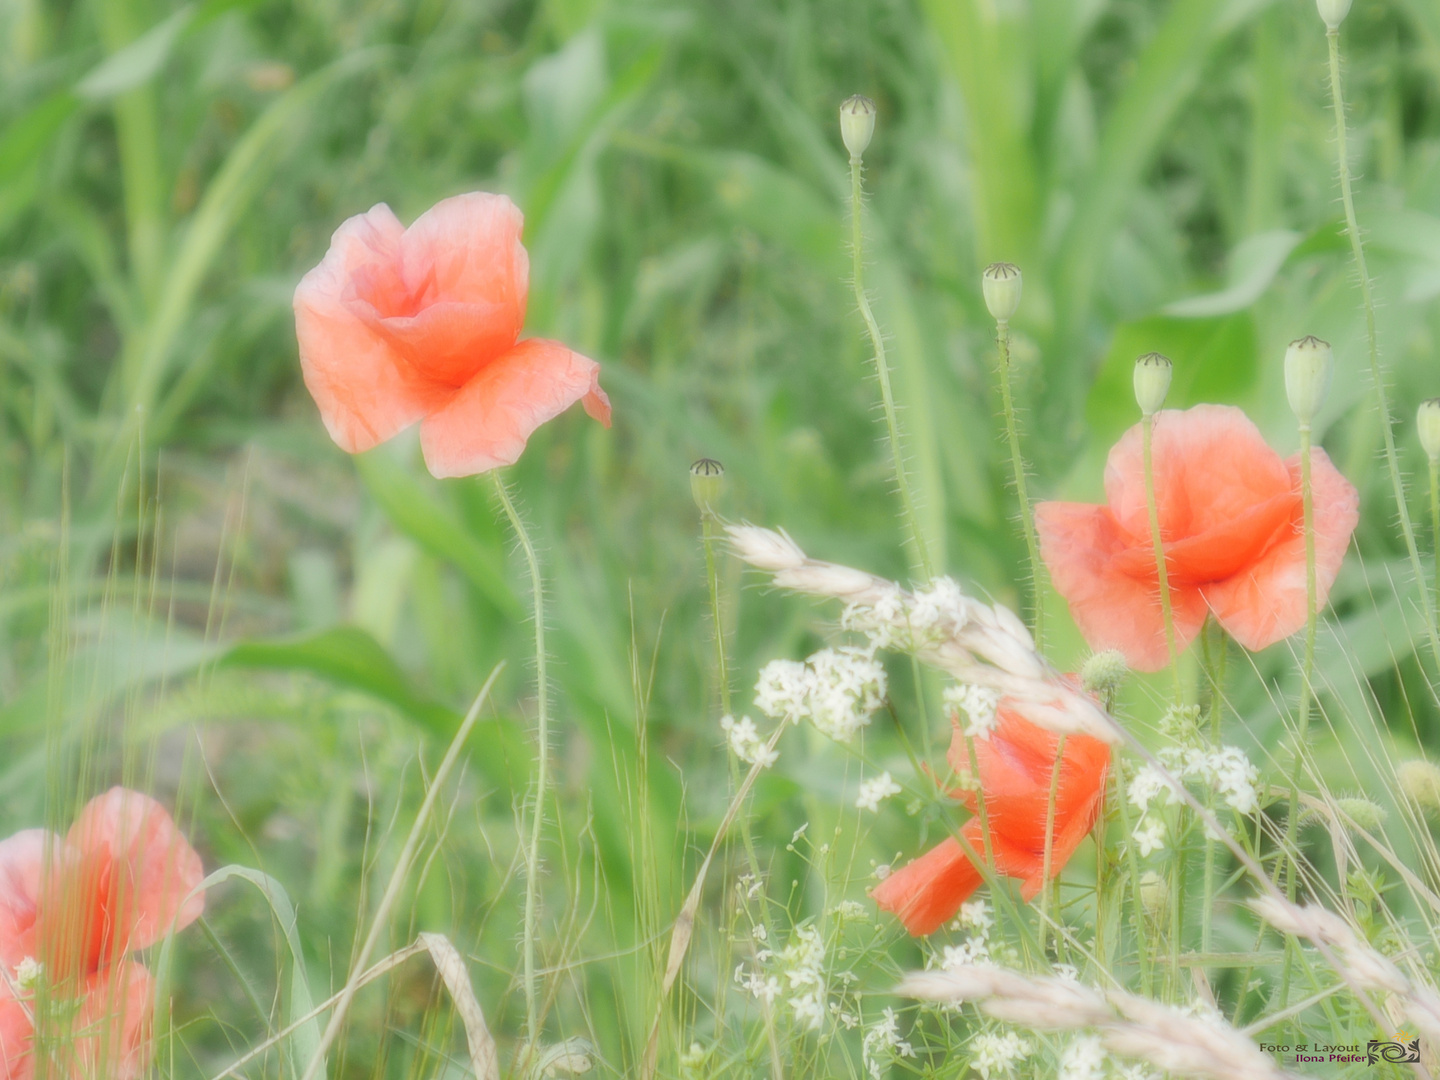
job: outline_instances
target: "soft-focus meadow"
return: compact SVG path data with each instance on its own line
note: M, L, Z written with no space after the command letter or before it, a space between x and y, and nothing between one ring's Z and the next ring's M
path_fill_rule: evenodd
M1026 612L1029 572L1014 501L980 269L1002 258L1024 269L1024 297L1011 329L1015 388L1032 497L1099 500L1106 451L1137 420L1131 364L1152 349L1175 361L1169 405L1239 404L1284 455L1299 446L1281 365L1287 341L1311 332L1333 342L1337 369L1315 436L1362 494L1360 524L1317 637L1318 708L1305 740L1302 892L1344 912L1384 953L1435 979L1440 867L1425 806L1396 781L1395 765L1440 753L1437 679L1381 449L1363 315L1338 196L1325 29L1310 0L634 0L76 0L3 0L0 30L0 834L68 822L81 802L115 782L147 790L171 808L210 871L236 864L270 875L211 888L204 918L165 947L172 1001L156 1021L158 1074L210 1078L341 987L459 719L497 663L505 666L423 833L380 950L444 933L462 954L506 1074L637 1076L659 1011L658 1076L972 1076L981 1021L891 995L900 977L968 936L950 928L919 945L866 897L878 866L908 861L965 816L927 782L951 736L936 675L889 655L889 703L852 748L798 726L783 737L708 876L681 980L660 1005L672 926L745 768L726 749L692 460L724 462L720 516L786 529L811 555L903 581L911 574L868 341L850 286L849 172L835 110L853 92L875 99L879 122L866 158L865 279L886 340L918 517L933 562L975 595ZM301 382L290 296L342 220L384 200L407 223L442 197L477 189L508 193L524 211L532 271L528 330L598 359L615 414L609 431L574 410L540 430L506 478L536 541L546 585L553 770L535 926L545 1058L526 1060L522 979L526 804L533 776L534 656L527 571L486 479L431 480L412 433L353 459L332 445ZM1085 842L1060 881L1073 941L1050 958L1178 1005L1209 999L1240 1028L1284 1011L1256 1040L1360 1043L1386 1037L1317 953L1260 929L1243 869L1192 821L1184 846L1136 863L1112 794L1103 868L1132 894L1110 900L1093 957L1096 846ZM1357 0L1341 31L1357 204L1376 292L1378 335L1424 573L1434 575L1427 462L1415 436L1415 406L1440 392L1440 9L1430 0ZM1233 646L1214 710L1193 647L1180 666L1187 694L1259 768L1263 809L1246 827L1269 871L1281 874L1300 678L1298 637L1252 657ZM461 1022L431 961L419 955L360 992L326 1066L330 1076L455 1077L472 1069ZM836 642L839 607L779 593L720 547L715 552L735 714L749 713L759 668ZM788 1005L793 979L768 1006L739 984L736 966L816 940L829 1011L817 1032ZM1115 712L1151 746L1171 682L1165 672L1126 681ZM1076 671L1090 652L1052 592L1044 644L1057 668ZM300 1074L315 1024L243 1067L245 1077ZM1053 1076L1067 1039L1018 1032L1034 1045L1017 1074ZM906 789L873 812L856 808L859 783L885 768ZM1029 914L1000 923L1030 970L1043 970ZM1364 1063L1287 1066L1316 1076L1380 1075ZM1118 748L1114 785L1139 761Z

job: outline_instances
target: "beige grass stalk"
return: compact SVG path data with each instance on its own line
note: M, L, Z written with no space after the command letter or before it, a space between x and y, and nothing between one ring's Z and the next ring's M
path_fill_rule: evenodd
M674 925L656 1013L647 1041L640 1074L643 1080L650 1080L655 1074L658 1058L660 1029L668 996L679 974L693 936L696 916L710 867L731 826L764 766L765 756L761 755L751 766L730 804L718 828ZM774 750L785 727L783 720L773 732L765 747L766 754ZM780 1063L775 1060L776 1076L780 1075Z
M390 914L408 875L436 802L465 745L495 682L504 666L503 662L494 668L472 703L434 776L397 861L373 918L370 929L352 964L350 977L335 999L335 1007L314 1053L302 1074L301 1080L313 1080L323 1069L325 1055L333 1044L348 1014L349 1008L361 985L369 960L386 929Z

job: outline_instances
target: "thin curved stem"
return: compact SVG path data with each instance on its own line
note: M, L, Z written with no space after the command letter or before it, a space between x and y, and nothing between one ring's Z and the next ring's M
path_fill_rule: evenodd
M997 320L997 339L999 355L999 375L1005 423L1014 480L1031 573L1033 630L1037 645L1043 649L1044 612L1043 607L1043 574L1032 510L1028 496L1026 478L1026 465L1021 450L1011 382L1009 329L1007 320Z
M1440 459L1430 459L1429 469L1433 556L1435 563L1435 579L1432 597L1435 606L1431 617L1440 622Z
M703 542L716 657L716 675L718 682L722 715L732 715L727 658L721 614L718 572L714 550L715 540L714 529L715 519L713 513L705 511L702 516Z
M1159 593L1170 665L1174 684L1174 702L1178 705L1183 701L1183 692L1178 665L1178 654L1174 628L1166 558L1160 528L1152 464L1153 416L1147 415L1142 418L1142 448L1146 501L1157 571Z
M1347 149L1347 130L1341 73L1338 27L1327 30L1329 66L1338 168L1347 232L1358 276L1366 324L1370 371L1375 388L1382 426L1385 454L1398 516L1418 590L1433 659L1440 667L1440 635L1437 631L1437 615L1432 611L1426 576L1423 571L1414 529L1410 518L1404 482L1399 466L1385 381L1379 355L1374 299L1354 204Z
M1054 829L1058 789L1067 737L1063 733L1058 741L1055 761L1053 765L1048 795L1042 868L1042 916L1039 929L1040 950L1043 956L1046 940L1046 933L1052 901L1056 900L1051 874L1053 862Z
M902 511L914 550L917 566L927 581L934 576L934 570L915 506L905 466L899 424L891 385L889 369L883 338L865 291L863 277L862 182L860 157L852 156L850 160L853 270L853 284L856 301L871 340L896 481L902 505Z
M523 931L523 987L526 1006L526 1041L522 1059L529 1061L540 1038L540 1024L535 962L540 861L540 845L544 822L544 803L549 780L548 682L547 678L543 581L535 549L524 523L512 500L502 477L497 470L492 475L497 496L525 555L532 585L537 688L537 751L534 800L526 864L526 886Z

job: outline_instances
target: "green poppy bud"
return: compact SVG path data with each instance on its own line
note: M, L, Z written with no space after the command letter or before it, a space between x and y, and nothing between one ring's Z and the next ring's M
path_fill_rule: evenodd
M1351 822L1357 827L1368 832L1374 832L1382 826L1388 817L1387 811L1375 802L1363 797L1341 797L1336 799L1336 806L1341 815L1341 823L1347 825Z
M725 471L720 462L707 458L702 458L693 463L690 470L692 496L698 508L704 513L714 513L714 506L723 490Z
M1158 921L1168 913L1170 894L1168 883L1163 877L1154 871L1147 871L1140 877L1139 888L1141 903L1146 916L1152 920Z
M1094 654L1083 664L1080 675L1083 688L1090 693L1105 696L1113 694L1120 686L1129 670L1123 654L1119 650L1109 649Z
M1019 268L1010 263L998 262L986 267L982 274L982 290L987 309L997 322L1008 322L1018 308L1022 291L1022 274Z
M1287 396L1292 410L1300 424L1308 426L1328 391L1333 367L1332 349L1329 343L1312 335L1290 342L1285 355L1285 379Z
M1351 7L1352 0L1317 0L1317 11L1329 30L1336 31L1347 15Z
M852 161L860 159L870 142L874 132L877 109L874 102L865 96L857 94L845 100L839 108L842 139Z
M1172 379L1173 369L1171 361L1165 356L1157 352L1150 352L1137 359L1134 369L1133 381L1136 400L1144 416L1151 416L1163 406Z
M1440 461L1440 398L1431 398L1421 403L1417 412L1417 426L1419 438L1422 446L1431 462Z
M1395 771L1401 789L1418 807L1432 814L1440 814L1440 767L1427 760L1416 759L1402 762Z

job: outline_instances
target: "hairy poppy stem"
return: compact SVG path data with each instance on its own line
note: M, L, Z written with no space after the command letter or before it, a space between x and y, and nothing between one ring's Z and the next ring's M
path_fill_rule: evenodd
M863 194L860 156L852 155L850 159L853 272L853 285L856 301L871 340L896 481L902 505L902 511L915 553L917 566L927 581L934 576L934 570L915 506L905 466L899 424L891 386L889 368L882 334L870 306L863 282L863 243L862 212Z
M1434 603L1433 618L1440 622L1440 459L1432 458L1429 465L1430 497L1432 522L1432 542L1434 546L1435 572L1435 582L1432 597Z
M532 1058L540 1036L540 1022L535 970L535 945L537 933L540 845L544 822L544 802L549 780L548 682L547 678L543 583L536 551L521 517L499 472L492 471L495 491L525 555L531 580L534 618L537 691L537 722L536 733L537 749L534 802L526 861L526 885L523 930L523 988L526 1007L525 1043L521 1059L528 1063Z
M1021 451L1011 383L1009 320L997 320L997 339L999 354L999 377L1007 436L1016 491L1031 573L1033 629L1038 647L1043 648L1043 564L1040 558L1034 520L1026 484L1026 465Z
M1056 757L1052 770L1048 795L1042 873L1042 915L1039 928L1039 940L1040 950L1043 956L1046 942L1046 934L1052 901L1059 900L1051 876L1057 795L1067 736L1062 734L1058 740Z
M1312 435L1310 425L1303 422L1299 427L1303 521L1306 561L1306 626L1300 699L1289 795L1285 840L1286 874L1286 898L1293 903L1297 892L1299 785L1304 760L1303 753L1312 709L1314 660L1318 611L1318 600L1311 464ZM1292 950L1288 949L1282 973L1281 1009L1288 1003Z
M1399 467L1383 370L1380 361L1373 294L1354 204L1347 150L1347 128L1342 84L1338 25L1327 30L1329 66L1338 168L1347 232L1358 276L1366 323L1370 371L1375 388L1382 426L1385 454L1398 516L1420 598L1433 659L1440 667L1440 635L1437 631L1437 620L1440 616L1432 609L1426 575L1423 570L1408 507L1404 481Z
M1125 840L1124 845L1131 886L1135 938L1141 974L1143 992L1148 995L1152 985L1151 951L1146 940L1146 924L1141 884L1141 872L1135 844L1123 769L1118 762L1115 770L1116 794L1114 802L1117 807ZM1123 917L1123 900L1121 911Z
M1144 477L1147 508L1157 570L1159 592L1171 672L1174 684L1174 700L1177 705L1183 701L1183 690L1178 665L1178 655L1173 622L1171 601L1166 560L1160 529L1152 462L1153 415L1147 414L1142 419L1142 441Z

